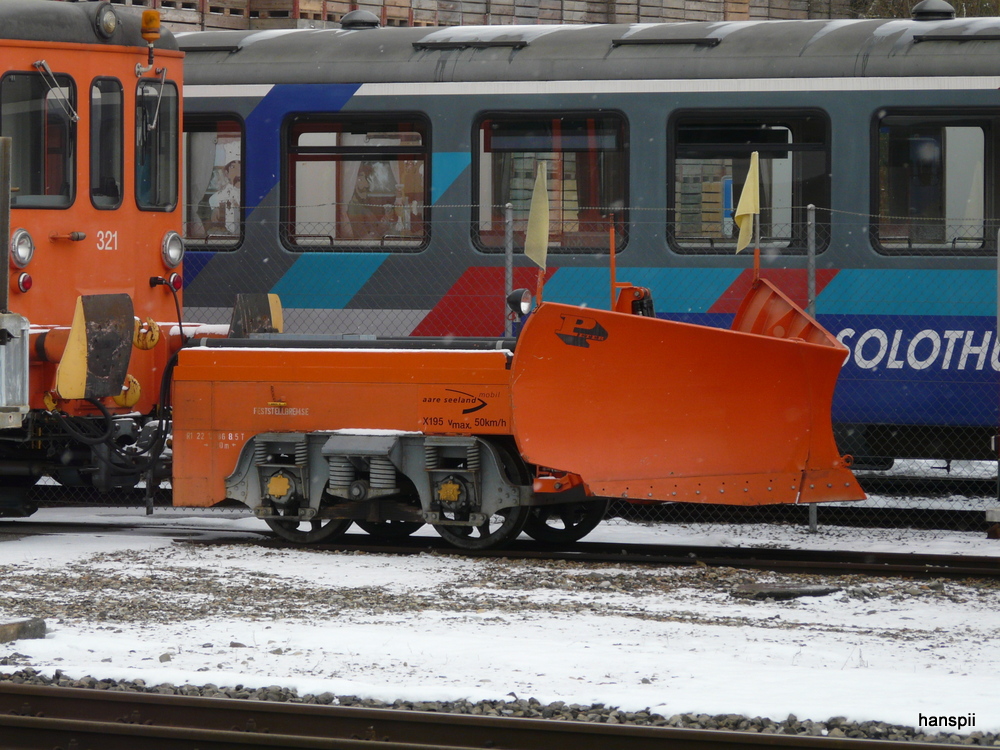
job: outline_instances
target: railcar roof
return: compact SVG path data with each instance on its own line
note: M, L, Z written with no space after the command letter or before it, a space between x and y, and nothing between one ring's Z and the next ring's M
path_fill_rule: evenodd
M190 32L177 35L180 47L187 52L186 83L431 82L837 77L997 75L1000 71L1000 18L965 18L944 20L809 20L640 24L493 26Z
M0 39L51 42L114 45L147 47L141 36L141 8L129 8L118 5L111 6L119 18L118 28L108 39L97 34L96 23L97 11L106 3L96 2L54 2L50 0L0 0ZM161 36L154 46L159 49L178 49L173 33L161 26Z

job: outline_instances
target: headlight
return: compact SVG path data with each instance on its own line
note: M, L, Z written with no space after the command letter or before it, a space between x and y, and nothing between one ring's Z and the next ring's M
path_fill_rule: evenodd
M183 240L178 233L171 231L166 234L163 239L161 249L162 258L165 265L169 268L174 268L178 266L183 259L185 250Z
M32 259L35 247L33 240L29 233L23 229L17 229L13 234L10 243L10 257L15 266L21 268L25 267Z
M530 313L532 302L532 298L530 292L526 289L516 289L507 296L507 308L519 319Z
M103 4L99 9L95 20L96 31L102 38L107 39L111 38L118 27L118 17L113 7L107 4Z

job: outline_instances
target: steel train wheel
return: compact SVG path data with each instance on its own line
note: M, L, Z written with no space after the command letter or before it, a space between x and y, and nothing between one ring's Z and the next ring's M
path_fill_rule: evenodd
M296 517L285 520L273 519L265 519L266 523L276 535L290 542L302 544L316 543L335 539L343 535L352 524L351 519L317 519L305 521ZM289 509L289 516L293 512L297 514L297 509ZM273 508L274 512L282 513L281 509Z
M370 535L377 538L390 540L407 538L425 525L423 522L405 521L398 521L392 520L376 522L355 520L355 524Z
M434 525L441 537L454 546L464 549L489 549L498 547L516 538L520 533L530 513L530 509L521 505L503 509L493 515L489 521L481 526ZM457 519L456 514L448 514L449 516Z
M590 501L531 507L524 529L525 533L537 541L549 543L571 543L580 540L592 531L604 519L611 500L603 499Z

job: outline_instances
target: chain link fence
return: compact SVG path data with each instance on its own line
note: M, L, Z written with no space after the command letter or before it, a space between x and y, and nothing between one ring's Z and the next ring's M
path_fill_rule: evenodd
M805 216L805 210L789 207L763 215L760 244L763 273L804 308L809 304L809 242L817 255L813 285L818 319L851 350L840 378L834 406L835 431L841 452L855 456L856 471L871 496L866 502L821 506L819 522L982 529L984 509L995 507L997 466L991 441L996 432L1000 343L995 340L995 272L978 258L995 255L994 231L982 223L886 216L872 217L818 209L816 223L777 221L775 216ZM283 298L286 332L371 337L418 336L503 336L508 323L504 300L509 287L534 289L538 271L521 253L528 213L515 210L505 223L503 206L494 207L489 219L471 216L474 206L434 205L432 235L428 209L389 202L350 230L335 221L287 223L248 220L242 230L207 252L188 252L186 301L189 321L228 323L229 306L238 291L271 291ZM651 288L659 317L727 328L750 282L751 251L735 256L736 228L730 215L721 222L694 217L690 209L678 208L678 222L666 222L667 209L604 209L551 214L549 257L544 295L547 300L607 308L610 302L609 248L615 243L618 279ZM611 513L626 520L757 520L806 522L805 508L732 508L615 503ZM512 247L513 269L505 271L504 245ZM654 249L643 245L649 236L662 238Z
M850 349L838 385L832 412L840 452L851 455L870 499L856 503L825 504L818 509L819 524L982 530L985 526L983 511L998 506L995 448L1000 393L1000 343L995 336L995 271L979 257L997 253L988 228L886 217L871 217L819 210L816 225L764 219L760 242L762 273L805 309L812 289L818 320ZM389 205L377 219L370 214L349 236L336 222L300 222L292 233L287 223L253 217L191 241L185 264L185 323L228 324L237 293L274 292L283 300L286 333L354 337L443 336L502 336L511 329L504 301L509 287L535 289L539 270L521 252L528 216L519 211L506 223L500 206L489 221L470 219L471 206L434 205L432 234L429 209ZM610 303L609 248L616 247L617 279L651 288L658 317L701 325L728 327L752 279L752 251L735 255L735 226L729 217L722 222L665 221L666 209L597 210L588 220L552 215L544 299L607 309ZM636 522L809 523L807 507L742 507L612 502L610 516ZM108 502L143 503L142 486L104 497ZM816 252L812 284L808 256L811 242ZM512 248L512 269L505 268L505 245ZM34 490L42 499L51 491L44 482ZM422 217L406 225L400 214Z

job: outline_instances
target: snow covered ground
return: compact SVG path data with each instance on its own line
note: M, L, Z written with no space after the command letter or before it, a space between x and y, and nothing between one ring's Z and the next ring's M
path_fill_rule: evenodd
M46 639L0 644L0 673L30 666L47 673L174 683L291 687L301 693L355 695L389 701L526 698L652 710L665 715L687 712L825 720L833 716L917 726L920 716L975 716L972 730L1000 732L1000 599L995 583L841 577L830 581L843 589L827 596L763 602L734 597L737 586L752 582L817 583L820 579L721 569L669 568L467 559L426 554L408 558L301 550L273 550L251 545L202 546L173 541L181 531L190 539L222 533L255 539L263 524L239 512L193 513L166 509L147 519L141 509L45 510L0 530L0 621L42 615L50 628ZM817 535L795 526L695 525L648 527L618 523L601 525L590 540L911 551L1000 556L1000 543L977 533L855 529L821 526ZM37 521L77 520L85 516L106 525L89 533L28 534ZM142 519L141 530L107 528Z

